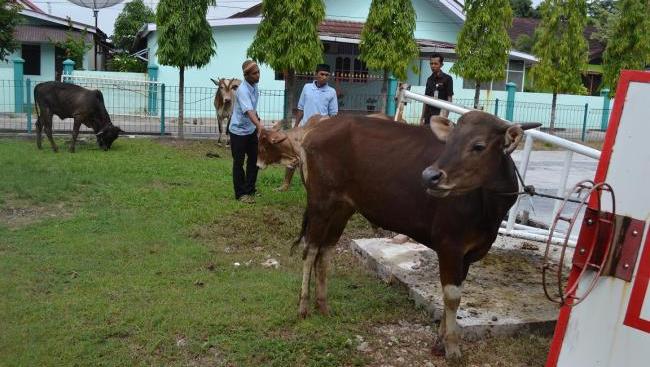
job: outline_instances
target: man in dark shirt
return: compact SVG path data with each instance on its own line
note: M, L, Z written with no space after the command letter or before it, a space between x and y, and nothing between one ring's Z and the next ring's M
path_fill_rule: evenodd
M427 79L425 95L447 101L452 101L453 91L453 81L450 75L447 74L442 71L443 60L443 56L437 53L433 53L430 58L430 66L433 74ZM424 104L421 119L421 125L430 123L430 118L435 115L441 115L444 117L448 117L448 111Z

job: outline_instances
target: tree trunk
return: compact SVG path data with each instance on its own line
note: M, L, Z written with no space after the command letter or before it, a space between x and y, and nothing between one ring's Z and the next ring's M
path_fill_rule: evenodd
M549 128L551 135L554 131L555 123L556 110L557 94L556 92L555 92L553 93L552 102L551 115Z
M382 101L379 103L383 103L383 110L381 104L378 106L375 112L379 112L381 113L385 112L386 107L388 103L387 99L388 81L389 73L387 69L384 69L383 81L382 85L381 94L379 101Z
M283 129L286 129L292 127L293 112L295 101L295 70L288 70L285 81L285 93L287 93L286 103L285 108L285 113L286 119L282 124Z
M474 109L478 109L479 108L480 90L480 82L478 81L476 81L475 91L474 100Z
M184 120L183 122L184 114L184 66L180 66L179 83L179 103L178 126L178 135L180 139L184 139Z

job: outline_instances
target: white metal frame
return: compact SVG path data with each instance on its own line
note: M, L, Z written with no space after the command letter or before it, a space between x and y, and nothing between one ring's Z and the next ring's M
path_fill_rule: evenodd
M554 145L567 151L565 157L557 196L564 197L567 189L566 185L574 152L599 161L601 152L595 149L537 130L525 130L526 137L519 169L525 183L526 176L534 141L537 140ZM499 234L523 239L546 242L551 234L548 230L517 224L515 220L519 209L520 196L509 212L508 221L503 221ZM407 99L418 101L432 106L454 112L462 115L473 110L468 108L446 101L411 92L405 88L401 88L398 97L398 108L403 108L403 102ZM557 232L552 234L552 244L562 244L567 234ZM570 246L575 246L577 236L571 236L568 242ZM554 218L560 204L560 200L555 205L552 218ZM401 114L397 113L396 118Z

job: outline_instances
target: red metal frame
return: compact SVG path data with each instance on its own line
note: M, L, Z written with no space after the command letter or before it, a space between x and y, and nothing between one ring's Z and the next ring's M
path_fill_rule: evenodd
M630 82L643 82L650 83L650 73L641 71L622 70L616 92L616 97L601 156L595 176L595 182L603 182L606 178L623 110ZM571 299L568 299L566 304L561 307L553 338L545 367L555 367L557 364L568 325L572 308L571 305ZM573 265L570 275L568 283L571 284L576 281L581 269ZM650 259L646 258L649 251L646 243L643 260L647 263ZM597 205L595 197L590 200L589 208L593 208Z
M642 256L639 264L631 294L626 314L624 321L624 325L649 333L650 333L650 320L642 319L641 316L641 312L648 289L650 277L650 229L646 239Z

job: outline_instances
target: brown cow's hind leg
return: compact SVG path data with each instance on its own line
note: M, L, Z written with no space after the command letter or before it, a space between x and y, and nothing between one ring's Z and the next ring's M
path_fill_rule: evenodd
M318 309L321 314L326 316L329 315L330 310L327 301L327 275L333 247L331 246L321 248L316 259L316 302Z
M53 114L52 114L48 111L46 114L45 118L44 125L45 132L51 145L52 149L54 152L58 152L58 147L55 142L52 135L52 120Z
M308 242L306 245L307 246L303 257L303 272L301 292L300 296L299 305L299 316L302 318L306 318L309 313L309 296L310 282L311 272L319 249L318 249L317 245Z
M40 115L39 117L38 115L37 120L35 126L36 126L36 130L37 140L36 139L37 147L38 149L42 149L42 134L43 126Z

